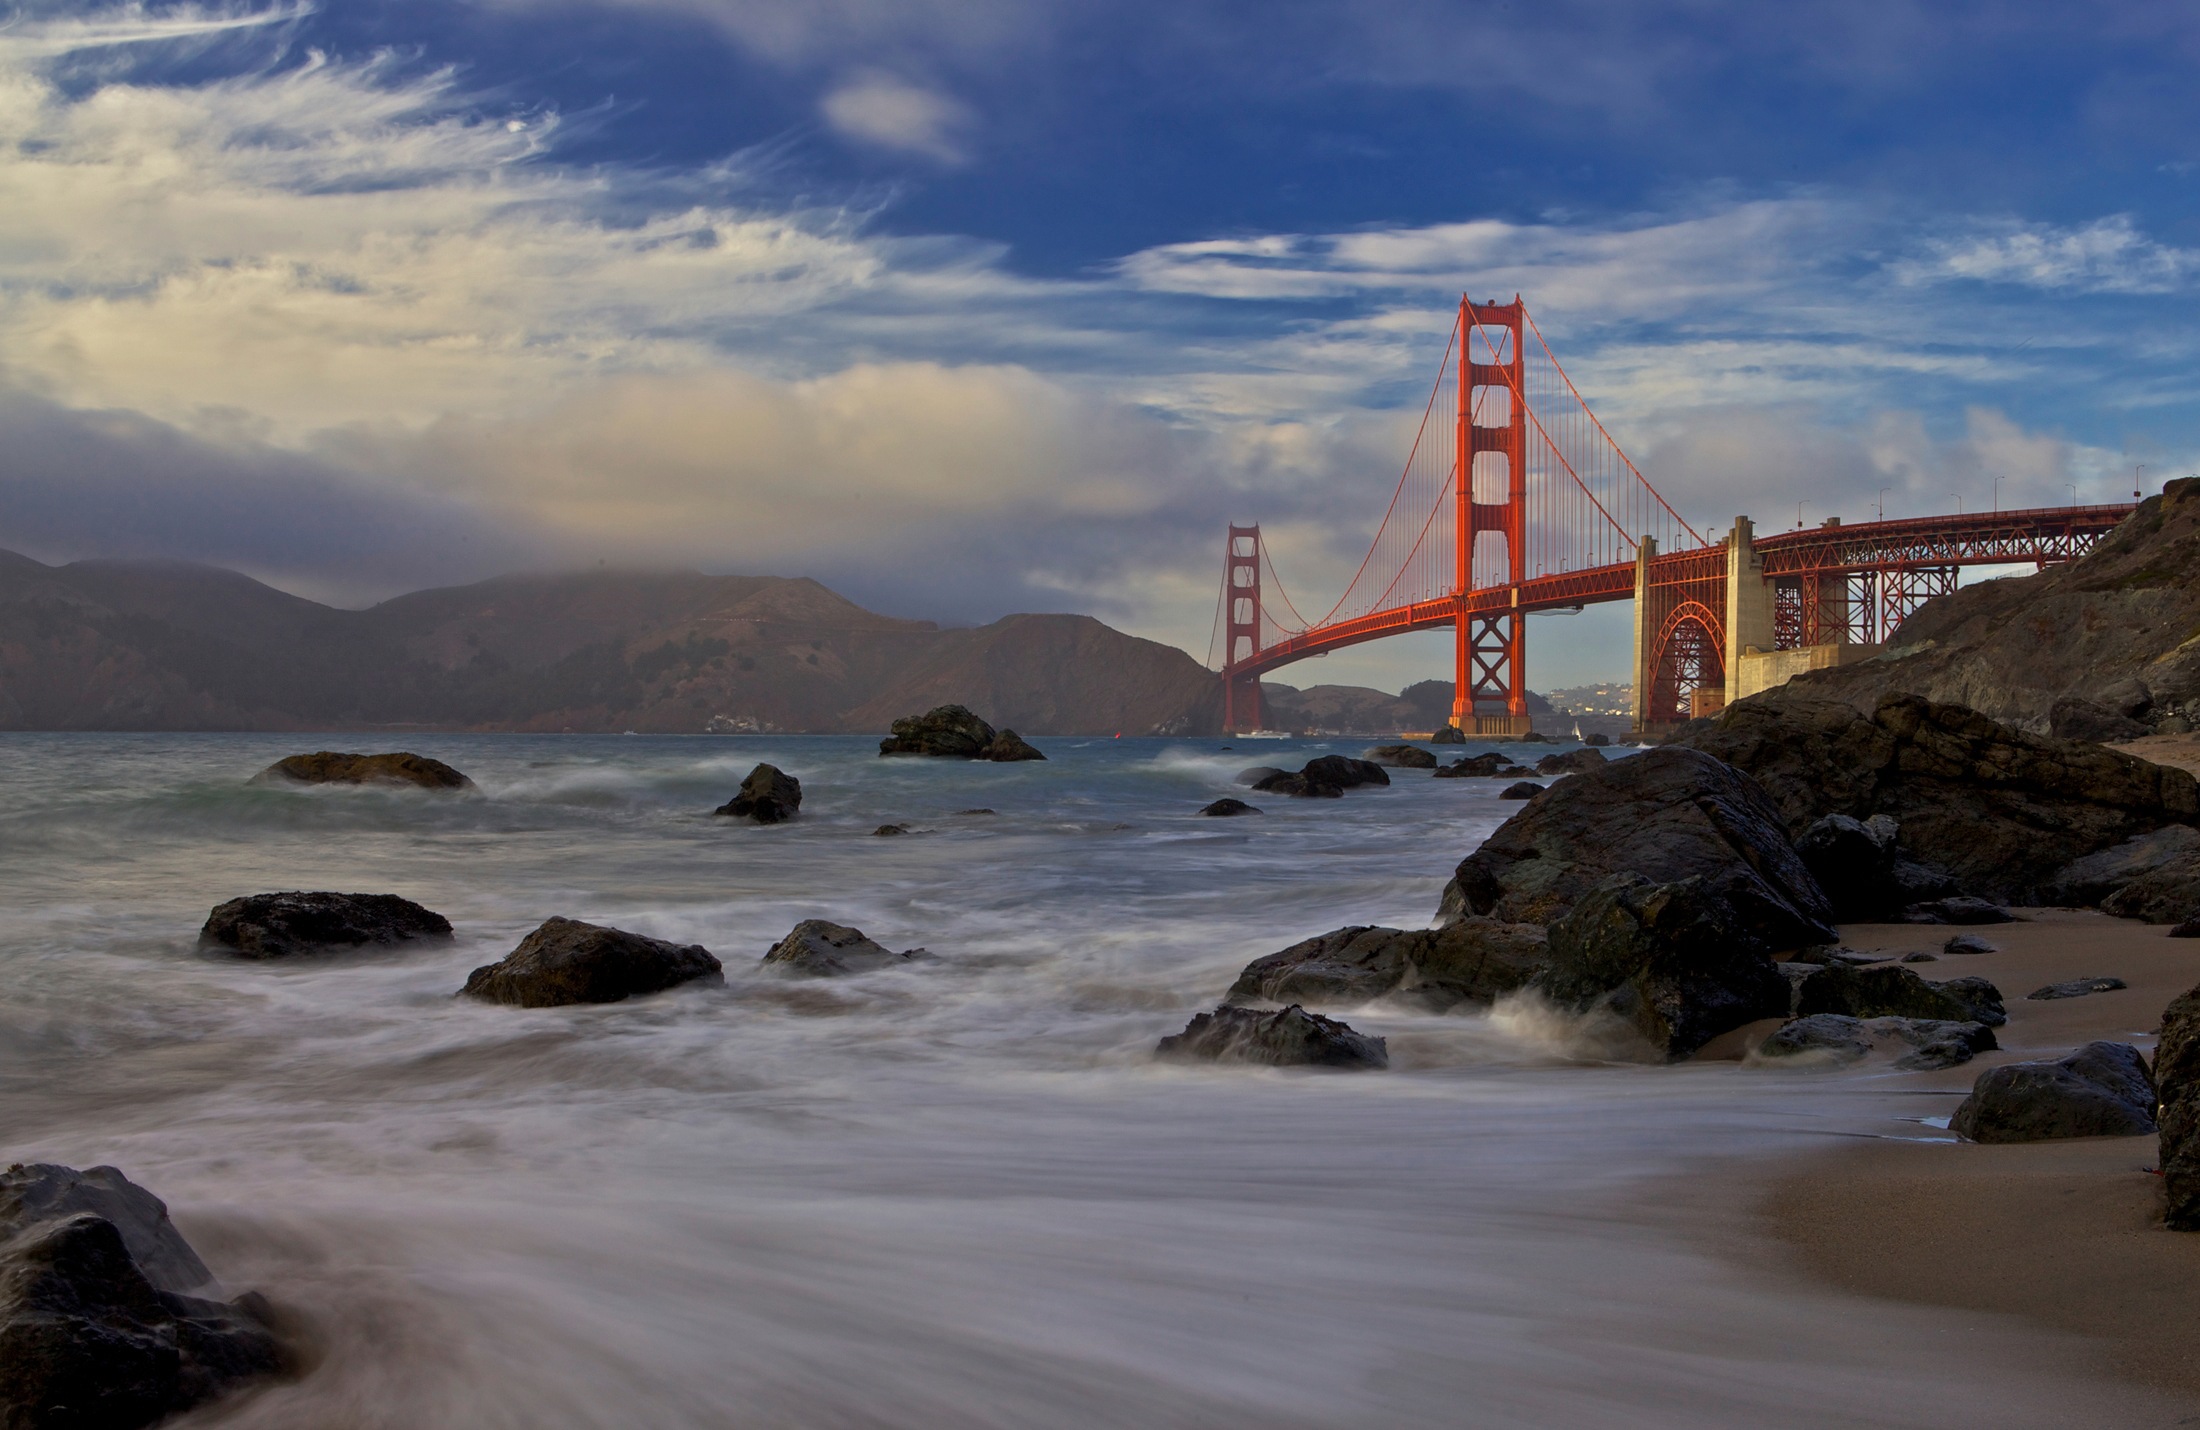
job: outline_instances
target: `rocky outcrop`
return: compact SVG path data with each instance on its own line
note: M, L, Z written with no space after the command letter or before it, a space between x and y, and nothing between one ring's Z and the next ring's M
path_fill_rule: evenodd
M264 959L370 945L386 947L423 939L448 939L453 929L446 917L395 895L294 891L253 895L229 900L213 908L200 933L201 945L224 947L245 958Z
M1628 873L1658 885L1694 878L1758 949L1768 952L1833 941L1831 909L1783 828L1776 808L1754 781L1722 762L1697 751L1666 746L1567 778L1532 800L1459 864L1439 910L1444 920L1485 913L1510 922L1550 922L1563 916L1588 890L1613 874Z
M1366 760L1333 755L1311 760L1297 772L1270 770L1253 782L1252 789L1302 798L1339 798L1344 790L1364 785L1388 785L1391 781L1381 766Z
M135 1430L287 1369L285 1351L268 1324L270 1309L258 1295L218 1301L210 1272L169 1220L163 1203L110 1166L80 1171L51 1164L15 1165L0 1175L0 1424L30 1430Z
M1968 709L1907 695L1889 695L1867 716L1847 704L1809 699L1791 686L1732 705L1708 726L1689 731L1679 742L1716 757L1751 775L1770 797L1790 831L1799 836L1829 813L1866 821L1881 814L1898 821L1900 853L1947 871L1964 893L2003 903L2035 903L2057 873L2077 860L2200 812L2200 798L2191 775L2095 745L2023 733Z
M545 921L500 962L473 969L461 991L464 995L502 1004L534 1008L579 1004L604 1004L661 991L693 981L724 982L720 961L701 946L682 945L557 916Z
M841 977L922 961L929 956L924 949L913 949L898 954L868 938L859 929L813 918L799 923L763 956L762 965L779 971L813 977Z
M1964 1138L1980 1143L2006 1143L2104 1136L2139 1136L2155 1133L2156 1088L2143 1057L2130 1045L2095 1041L2059 1061L2008 1064L1985 1072L1950 1119L1950 1128Z
M1790 984L1769 957L1761 905L1738 906L1738 897L1746 897L1732 880L1717 885L1698 877L1658 885L1630 872L1611 875L1583 893L1549 928L1550 965L1532 984L1558 1006L1583 1014L1608 1013L1633 1027L1656 1053L1671 1061L1687 1056L1718 1035L1758 1019L1787 1017L1790 1005Z
M1799 987L1795 1011L1799 1016L1834 1014L1866 1019L1891 1016L1911 1019L1981 1023L1998 1027L2007 1021L2000 991L1984 978L1966 977L1943 984L1930 982L1895 962L1861 968L1832 962L1806 978Z
M1044 755L1008 729L999 731L962 705L943 705L921 715L893 720L890 736L880 742L881 756L908 755L1007 762L1046 759Z
M1546 776L1577 773L1598 768L1609 762L1600 749L1585 747L1573 751L1548 755L1539 759L1534 767L1537 774Z
M408 752L368 754L322 751L283 758L253 777L252 783L363 784L399 784L434 790L475 790L474 781L446 763Z
M1231 797L1226 797L1216 800L1205 806L1199 811L1199 815L1214 817L1232 817L1263 813L1260 809L1245 802Z
M1292 1006L1270 1013L1226 1005L1194 1016L1183 1032L1162 1038L1156 1048L1157 1056L1271 1066L1313 1066L1346 1069L1380 1069L1388 1066L1385 1039L1360 1034L1344 1023Z
M1312 938L1250 963L1227 993L1228 998L1319 1006L1356 1004L1394 995L1435 1011L1487 1004L1524 986L1548 964L1548 940L1543 928L1476 918L1432 930L1405 930L1355 925Z
M2159 888L2188 882L2200 884L2200 830L2186 824L2170 824L2070 862L2042 884L2041 893L2044 903L2072 906L2097 906L2136 882L2147 880L2150 886L2138 895L2151 903Z
M733 799L713 811L715 815L750 819L757 824L766 825L792 820L798 813L803 798L799 780L768 763L758 763L745 778Z
M1767 1037L1751 1054L1750 1061L1759 1064L1798 1059L1841 1064L1857 1061L1884 1047L1904 1048L1893 1064L1904 1071L1930 1071L1960 1065L1982 1052L1994 1050L1999 1045L1991 1029L1981 1022L1925 1020L1894 1016L1863 1018L1834 1013L1818 1013L1794 1019Z
M2153 1067L2159 1100L2160 1164L2166 1191L2166 1225L2175 1230L2200 1231L2200 985L2176 998L2164 1011Z
M1375 747L1366 751L1366 760L1375 764L1400 768L1435 769L1439 763L1435 755L1416 746L1399 744Z

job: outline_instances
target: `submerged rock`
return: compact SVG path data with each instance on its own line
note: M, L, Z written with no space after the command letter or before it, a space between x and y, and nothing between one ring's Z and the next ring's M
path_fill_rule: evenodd
M762 965L812 977L836 977L873 971L923 960L928 956L922 949L896 953L868 938L859 929L813 918L799 923L763 956Z
M1439 763L1436 756L1415 746L1400 744L1375 747L1367 751L1365 758L1374 764L1404 768L1435 769Z
M1227 998L1323 1005L1360 1003L1395 994L1434 1011L1487 1004L1526 985L1548 962L1547 935L1541 927L1472 919L1438 929L1406 930L1355 925L1312 938L1250 963L1227 993Z
M714 815L747 818L762 826L792 820L799 810L802 799L801 785L796 778L767 763L758 763L744 779L735 797L713 811Z
M873 833L874 837L888 837L904 835L910 833L910 826L903 824L884 824L874 829Z
M903 717L892 722L891 734L880 743L881 756L908 755L1000 761L1045 760L1045 756L1010 730L999 731L962 705L943 705L920 716Z
M617 1002L699 980L722 984L722 965L702 946L682 945L557 916L545 921L500 962L473 969L461 991L464 995L513 1006L540 1007Z
M2129 987L2124 980L2112 976L2068 981L2042 987L2026 995L2029 1001L2053 1001L2086 996L2096 993L2123 990Z
M1263 813L1260 809L1245 802L1231 797L1225 797L1212 802L1199 811L1199 815L1215 817L1230 817Z
M211 1274L169 1220L161 1201L110 1166L81 1171L51 1164L15 1165L0 1175L0 1424L23 1430L137 1430L287 1368L285 1351L268 1324L268 1303L253 1293L229 1302L191 1293L213 1291Z
M263 959L372 944L388 946L416 940L450 938L453 928L446 918L413 902L394 895L291 891L239 897L215 906L201 929L200 943L227 948L246 958Z
M1378 1069L1388 1067L1385 1039L1360 1034L1342 1022L1311 1013L1296 1005L1272 1012L1225 1006L1195 1016L1182 1033L1162 1037L1156 1048L1157 1056L1273 1066L1317 1066L1347 1069Z
M474 781L446 763L407 752L368 754L322 751L285 757L254 776L252 783L370 784L391 783L441 790L475 790Z
M2140 1136L2155 1132L2156 1089L2143 1057L2129 1045L2095 1041L2059 1061L2009 1064L1984 1072L1951 1118L1950 1129L1970 1140L1987 1144L2104 1136Z

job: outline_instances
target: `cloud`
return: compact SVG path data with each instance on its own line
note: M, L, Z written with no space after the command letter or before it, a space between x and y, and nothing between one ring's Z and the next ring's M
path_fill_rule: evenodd
M967 108L949 96L918 86L887 73L873 70L853 74L825 95L820 109L832 129L862 144L917 154L951 165L968 162L966 137L975 120Z
M1978 232L1931 242L1924 256L1898 265L1896 271L1904 281L1915 284L1954 280L2012 284L2039 289L2097 293L2166 293L2185 287L2200 268L2200 250L2174 248L2142 235L2131 216L2119 214L2076 227L2003 221Z

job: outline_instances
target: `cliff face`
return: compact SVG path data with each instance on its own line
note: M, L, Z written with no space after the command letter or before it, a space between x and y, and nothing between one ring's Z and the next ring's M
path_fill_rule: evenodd
M2077 721L2072 712L2128 719L2140 728L2112 732L2123 736L2200 728L2200 480L2169 482L2162 494L2145 502L2090 554L2035 575L1979 583L1929 602L1902 626L1895 643L1876 660L1800 677L1783 688L1797 696L1842 700L1868 712L1885 693L1906 692L1965 706L2033 733Z
M1181 650L1123 634L1085 616L1021 615L968 631L870 613L811 580L668 573L514 577L404 596L365 611L340 611L279 592L232 572L180 563L83 562L56 568L0 551L0 729L299 729L406 724L479 729L691 731L736 728L848 732L883 730L893 717L955 701L1026 734L1205 733L1219 726L1217 679Z

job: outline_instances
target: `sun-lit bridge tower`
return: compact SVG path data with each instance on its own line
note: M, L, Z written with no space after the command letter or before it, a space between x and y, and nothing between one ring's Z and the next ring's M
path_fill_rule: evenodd
M1461 298L1455 465L1457 526L1468 538L1456 543L1458 612L1454 628L1455 684L1452 723L1469 734L1516 735L1528 732L1525 619L1518 597L1527 572L1527 441L1522 303L1517 295L1510 304L1481 304ZM1493 586L1505 588L1513 598L1500 610L1471 611L1470 593ZM1502 708L1477 713L1484 704Z
M1235 666L1256 656L1261 646L1261 571L1260 527L1230 525L1226 555L1224 594L1225 612L1225 666ZM1224 680L1224 730L1229 731L1257 729L1262 723L1260 680L1257 672Z

